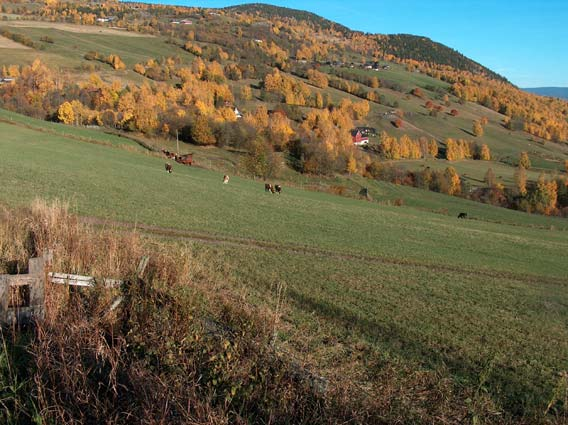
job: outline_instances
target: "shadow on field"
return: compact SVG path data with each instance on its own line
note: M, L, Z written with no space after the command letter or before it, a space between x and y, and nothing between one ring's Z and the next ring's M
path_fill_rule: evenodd
M530 367L516 367L511 363L495 361L507 357L498 353L478 359L469 358L456 347L448 346L431 347L394 323L387 324L357 315L346 309L322 300L315 299L292 288L287 288L287 294L298 309L315 313L336 324L350 333L357 333L367 338L375 344L388 347L391 354L419 362L422 366L438 371L442 374L449 370L455 384L475 389L484 388L510 415L524 417L536 414L549 400L545 399L555 385L547 380L537 369ZM485 349L479 347L480 351Z

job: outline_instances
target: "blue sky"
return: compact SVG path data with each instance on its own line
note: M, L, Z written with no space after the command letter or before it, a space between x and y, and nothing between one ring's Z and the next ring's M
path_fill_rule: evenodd
M568 0L365 0L319 0L311 1L291 0L287 1L269 0L264 3L311 11L329 19L343 24L352 29L373 33L405 33L423 35L456 49L465 55L501 74L520 87L560 86L568 87ZM144 0L150 2L205 7L223 7L249 2L243 1L221 0L201 1L197 0Z

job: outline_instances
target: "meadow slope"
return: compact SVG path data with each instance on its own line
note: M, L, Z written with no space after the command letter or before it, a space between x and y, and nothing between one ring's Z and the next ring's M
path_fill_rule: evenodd
M285 186L281 196L264 193L263 182L232 176L229 186L221 183L223 173L196 167L174 166L174 174L166 174L163 159L143 151L125 139L95 131L51 124L42 129L39 121L5 114L0 126L0 203L25 206L36 198L67 200L77 214L97 218L97 223L122 221L148 235L175 244L188 243L220 266L229 286L258 304L272 306L277 283L286 287L284 319L278 333L279 342L302 362L326 375L376 384L374 373L384 373L368 365L369 359L395 367L404 378L414 370L430 370L468 391L481 385L497 408L512 416L532 417L548 403L568 354L566 326L568 267L565 258L568 242L565 220L520 213L430 192L378 182L350 179L350 184L367 184L378 202L368 202ZM393 196L406 200L404 207L394 207L380 201ZM457 220L455 213L467 210L474 220ZM363 355L351 347L366 347Z

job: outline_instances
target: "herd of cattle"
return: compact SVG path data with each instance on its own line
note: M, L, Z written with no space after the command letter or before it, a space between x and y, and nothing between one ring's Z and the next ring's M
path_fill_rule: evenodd
M177 162L186 165L193 165L193 159L192 154L181 155L162 149L162 153L169 159L173 159ZM280 184L275 184L265 183L265 192L268 192L281 194L282 188ZM173 170L171 163L166 163L165 168L166 172L171 174ZM458 214L458 218L463 219L467 219L467 213L462 212ZM223 184L229 184L229 176L224 174L223 179Z
M163 149L162 151L167 158L172 159L179 163L190 165L192 165L192 154L185 155L181 155L181 156ZM282 186L278 184L265 183L265 192L268 192L281 194L282 190ZM173 166L169 163L165 163L165 171L170 174L173 172ZM230 179L228 175L223 175L223 184L228 184ZM190 158L188 162L184 162L184 158L189 156Z
M172 159L180 164L192 166L193 162L193 155L192 153L181 155L178 154L164 149L162 149L162 153L169 159Z

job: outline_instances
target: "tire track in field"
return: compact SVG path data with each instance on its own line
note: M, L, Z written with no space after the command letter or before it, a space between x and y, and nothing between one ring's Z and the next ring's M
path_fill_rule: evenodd
M145 234L186 241L199 242L214 245L238 247L242 247L279 252L284 252L345 260L356 260L371 263L379 263L407 267L416 267L440 273L448 272L457 274L483 276L491 278L504 279L533 284L545 283L557 285L568 286L568 280L549 276L522 274L511 272L495 270L468 268L464 266L423 262L415 260L403 259L377 255L367 255L358 253L340 252L307 246L296 245L287 243L278 243L253 239L194 232L185 230L138 223L124 222L94 217L80 217L81 222L98 227L109 227L126 231L135 231Z

